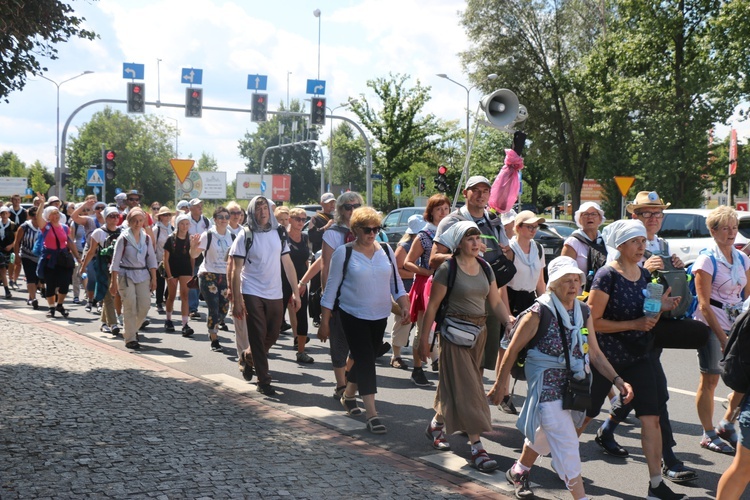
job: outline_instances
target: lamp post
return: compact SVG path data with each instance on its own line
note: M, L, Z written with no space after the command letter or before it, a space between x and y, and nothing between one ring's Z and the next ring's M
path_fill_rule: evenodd
M56 149L55 147L56 165L55 173L56 179L57 195L62 198L62 167L60 164L60 132L59 128L60 118L60 86L72 80L85 75L94 73L94 71L88 70L59 83L49 78L42 75L38 75L42 78L53 83L56 87Z
M466 92L466 148L467 156L469 151L470 131L470 92L479 85L478 84L468 87L461 83L452 79L445 74L437 74L436 76L446 79L459 86L463 88ZM488 80L494 80L499 76L493 73L487 76Z
M318 24L318 57L317 78L319 81L320 77L320 52L321 30L321 13L320 9L315 9L313 12L314 16L318 18L319 23Z

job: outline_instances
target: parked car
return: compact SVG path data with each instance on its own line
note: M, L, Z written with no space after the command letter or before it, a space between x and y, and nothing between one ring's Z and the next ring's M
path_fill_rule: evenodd
M544 227L550 227L554 228L559 235L566 239L578 228L574 221L566 220L552 219L548 219L541 225Z
M536 231L534 238L535 241L541 244L544 250L545 260L547 263L553 259L561 255L564 241L567 237L567 236L561 233L555 225L550 223L551 221L547 221L547 222L540 224L540 229Z
M322 210L322 206L318 204L314 204L312 205L300 205L296 206L296 208L300 208L304 210L305 210L306 214L308 220L316 215L317 213L318 212Z
M713 240L706 225L706 217L712 211L708 209L670 209L664 211L664 217L659 235L669 243L670 251L675 254L684 262L686 266L692 264L697 258L701 250L712 245ZM735 247L742 250L750 241L750 212L738 211L739 231L735 240Z
M408 218L416 214L423 215L426 207L404 207L391 211L384 219L382 225L384 231L387 236L389 245L394 249L404 234L408 226Z

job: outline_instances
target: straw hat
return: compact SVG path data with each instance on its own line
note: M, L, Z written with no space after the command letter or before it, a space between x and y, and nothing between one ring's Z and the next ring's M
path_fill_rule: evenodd
M643 208L656 208L665 209L672 205L669 203L665 204L655 191L647 192L649 191L641 191L636 195L635 200L627 205L626 208L627 212L632 214L636 210Z

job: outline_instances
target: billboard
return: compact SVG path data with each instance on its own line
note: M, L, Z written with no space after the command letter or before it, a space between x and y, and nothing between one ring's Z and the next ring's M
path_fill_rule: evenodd
M187 176L184 182L180 183L179 179L175 179L175 199L188 199L197 198L210 200L215 199L226 199L226 189L227 185L226 176L226 172L203 172L192 170Z
M17 177L0 177L0 196L11 196L15 194L23 196L25 193L28 186L27 178Z
M290 201L291 176L287 174L264 175L262 181L265 186L261 185L261 174L254 174L238 173L236 179L236 195L237 199L251 199L256 196L261 195L265 196L274 201Z

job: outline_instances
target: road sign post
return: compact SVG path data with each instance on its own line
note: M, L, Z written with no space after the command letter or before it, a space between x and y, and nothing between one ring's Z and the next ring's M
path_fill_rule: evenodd
M621 211L621 219L626 217L625 216L626 197L635 180L635 177L627 176L615 176L614 179L622 196Z

